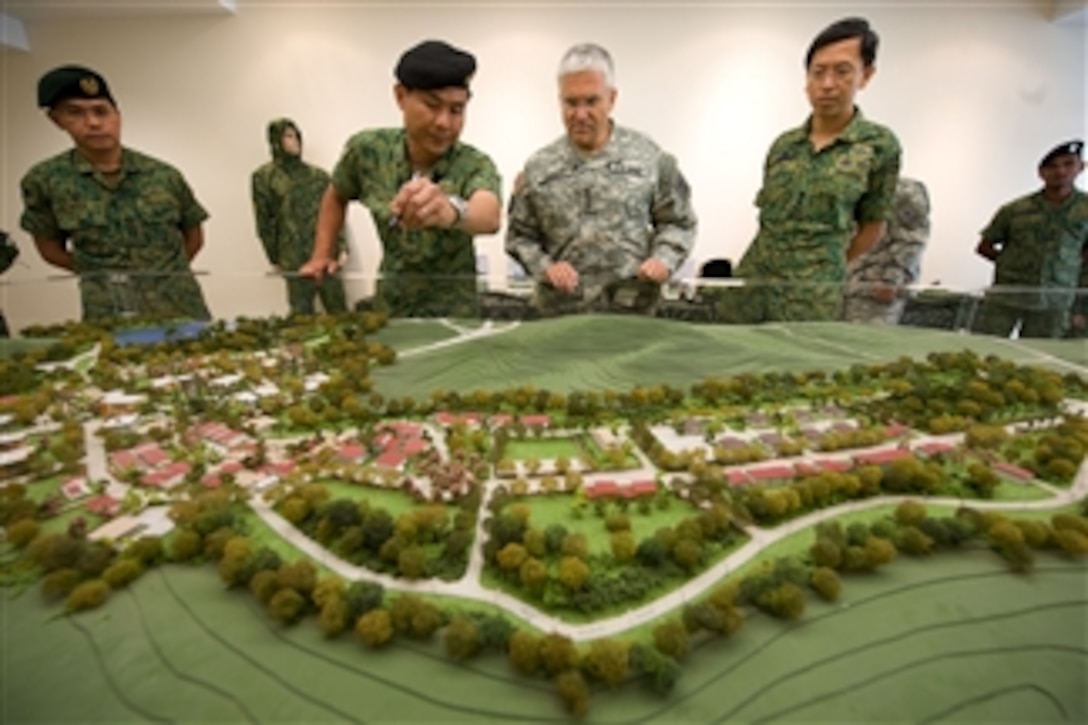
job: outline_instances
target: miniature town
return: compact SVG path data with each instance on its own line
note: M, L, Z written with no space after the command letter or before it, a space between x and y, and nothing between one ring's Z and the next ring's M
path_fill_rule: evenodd
M1088 492L1083 462L1088 444L1088 379L966 352L934 354L833 372L747 374L698 381L688 390L650 384L626 390L553 392L527 385L505 390L421 391L416 398L382 396L370 369L395 364L397 352L372 338L386 320L370 313L344 319L238 321L189 339L129 346L85 326L40 331L61 342L12 357L8 395L0 400L0 480L6 541L27 556L4 558L6 580L35 579L72 612L95 607L160 561L212 560L226 586L248 588L278 622L291 623L314 610L325 633L352 630L369 646L381 646L394 637L397 601L424 608L429 595L445 595L493 607L569 643L591 643L589 677L614 686L635 666L671 687L684 647L655 630L658 647L609 670L608 638L653 622L708 594L718 607L683 614L688 631L730 633L740 626L742 600L789 620L805 609L785 567L764 569L767 592L753 594L719 584L726 574L799 527L818 523L842 552L812 551L808 583L822 597L838 590L837 572L870 571L903 554L923 554L982 533L1014 571L1031 568L1033 547L1080 555L1088 552L1088 523L1083 515L1062 514L1044 530L1002 534L1001 508L1078 506ZM899 503L908 532L834 534L836 511L881 502ZM96 573L64 561L60 540L109 551ZM512 626L491 615L470 621L481 649L494 629L513 659ZM909 509L923 499L960 507L962 531ZM567 708L577 713L584 685L572 680L556 685ZM373 592L400 593L390 609L356 604ZM570 667L544 668L561 680ZM319 598L318 577L334 592ZM279 542L253 536L254 525ZM436 614L428 635L444 622Z

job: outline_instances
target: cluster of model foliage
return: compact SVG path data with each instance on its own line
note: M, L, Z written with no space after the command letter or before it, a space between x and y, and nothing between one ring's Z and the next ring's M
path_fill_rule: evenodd
M323 369L332 378L301 405L301 390L261 412L280 416L285 428L359 427L368 431L389 416L424 416L437 410L506 413L547 412L558 426L570 429L629 424L633 441L663 469L691 474L642 500L604 499L591 504L609 540L608 552L592 550L585 535L561 524L535 525L524 485L501 486L490 498L484 552L488 574L504 588L553 612L615 613L678 585L738 545L748 524L773 524L811 510L877 494L988 496L997 484L986 457L1016 461L1053 480L1070 480L1088 449L1088 422L1060 413L1061 400L1088 394L1085 380L965 352L851 368L837 372L749 374L703 381L686 392L660 384L619 391L558 393L524 386L503 391L436 391L426 398L384 398L370 388L368 363L391 364L396 353L366 338L386 322L379 314L341 318L244 320L212 326L197 339L140 347L116 346L108 327L85 324L32 331L58 342L0 361L0 393L22 393L1 407L26 425L45 414L66 421L47 460L53 466L71 465L79 457L75 421L90 414L67 390L84 379L70 368L41 369L40 361L65 360L99 344L97 360L86 373L101 389L133 382L127 368L141 365L144 375L177 370L177 360L199 361L246 372L244 353L298 345L293 377ZM900 504L894 515L869 524L823 523L808 553L772 562L738 580L727 582L657 624L647 639L606 638L580 646L565 636L535 632L497 614L445 609L411 594L387 595L380 584L321 576L309 560L288 561L250 536L245 492L234 486L202 492L194 482L187 497L172 504L176 528L165 541L145 536L119 551L107 543L88 541L86 520L74 519L63 532L48 530L55 506L31 500L22 484L0 488L0 517L9 547L0 569L4 584L27 586L37 582L42 595L74 613L98 606L153 567L168 563L214 563L225 585L251 593L276 621L288 626L312 615L329 638L351 630L367 648L381 648L398 637L425 640L438 636L456 661L489 654L505 656L518 673L549 678L570 713L585 714L592 689L637 681L663 694L674 687L684 661L702 641L735 634L747 618L761 612L789 620L801 618L810 594L831 602L840 596L840 575L873 571L902 555L923 556L950 549L985 548L995 551L1015 572L1029 571L1038 552L1088 554L1088 506L1043 520L1019 520L962 507L953 517L933 518L917 500ZM768 411L785 433L798 433L791 406L833 404L863 423L856 436L873 436L891 420L934 433L963 431L975 456L944 463L911 457L846 473L824 472L780 485L730 487L722 468L736 461L719 456L677 456L661 449L649 427L697 416L715 425L743 427L748 411ZM315 540L349 561L398 577L458 579L465 569L482 498L479 480L448 505L423 504L397 517L367 502L330 497L327 487L296 477L279 492L279 512ZM179 424L196 418L229 421L241 413L205 389L176 393ZM456 453L500 468L504 446L460 427ZM690 515L639 540L633 533L632 516L650 516L673 505L689 506ZM1040 429L1011 439L1005 423L1040 420ZM575 478L572 518L581 518L589 505ZM826 441L827 451L849 443Z

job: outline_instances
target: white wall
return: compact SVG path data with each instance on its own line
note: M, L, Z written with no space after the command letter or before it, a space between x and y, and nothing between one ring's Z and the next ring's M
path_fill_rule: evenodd
M123 112L125 144L172 162L183 171L210 213L206 248L195 265L213 273L204 283L214 313L225 316L284 311L282 288L263 276L266 266L253 230L248 192L248 174L268 158L264 130L269 118L292 116L304 131L306 160L331 169L346 138L359 128L400 123L392 97L392 68L401 51L424 38L440 37L475 52L480 64L463 139L493 155L508 187L527 155L561 132L553 72L561 53L572 43L593 40L611 48L618 66L617 122L646 131L678 156L693 188L701 225L694 258L740 257L756 230L755 197L765 150L777 134L805 118L802 55L813 35L829 22L848 14L866 15L882 36L877 75L859 99L865 114L895 129L905 149L903 173L927 182L933 202L933 237L924 261L923 281L962 287L984 286L990 267L972 254L979 230L1003 201L1037 188L1036 161L1054 143L1086 134L1085 26L1051 21L1049 2L870 2L858 3L608 3L423 3L273 4L240 3L237 16L48 18L27 24L32 52L2 51L0 227L13 231L27 262L6 275L1 301L14 326L78 316L77 296L71 283L40 284L48 273L19 224L18 180L32 164L69 146L33 104L37 78L47 69L69 61L91 65L106 76ZM370 221L355 204L349 222L354 254L350 268L362 277L375 273L379 251ZM500 236L478 239L495 275L505 273Z

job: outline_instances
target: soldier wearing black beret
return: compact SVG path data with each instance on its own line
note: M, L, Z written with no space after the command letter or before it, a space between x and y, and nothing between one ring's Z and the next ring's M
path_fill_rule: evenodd
M476 69L475 58L470 54L455 48L443 41L424 41L405 52L401 57L395 69L395 77L405 88L415 90L435 90L445 88L468 88Z
M84 319L98 319L124 316L178 319L207 319L210 315L189 263L203 245L202 223L208 215L180 173L170 165L121 145L121 116L105 78L92 69L77 65L65 65L46 72L38 82L37 105L47 110L48 118L71 138L74 147L32 167L20 182L24 205L20 225L31 234L42 258L49 264L78 274Z
M62 101L73 98L90 100L103 99L116 107L114 99L111 94L106 80L94 70L79 65L67 65L53 69L41 77L38 84L37 97L39 107L51 109Z
M975 252L994 263L994 285L986 294L973 325L973 331L1007 337L1019 325L1019 337L1059 338L1073 328L1084 329L1084 301L1074 306L1084 258L1088 253L1088 195L1075 187L1075 181L1084 166L1081 156L1083 141L1075 140L1062 143L1048 151L1039 161L1038 172L1044 185L1041 190L1004 205L983 232Z
M376 304L393 316L452 316L475 315L477 295L474 235L493 233L500 227L500 179L494 163L485 153L459 141L476 66L475 57L440 40L427 40L404 52L394 67L394 96L403 116L403 127L362 130L348 141L323 198L316 231L313 256L299 271L317 279L336 270L335 241L343 225L348 202L358 199L372 214L383 248Z

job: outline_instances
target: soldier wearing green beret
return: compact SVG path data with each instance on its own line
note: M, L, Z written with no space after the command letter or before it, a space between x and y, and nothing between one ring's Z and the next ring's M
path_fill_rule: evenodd
M291 314L315 314L315 297L319 297L326 312L334 314L346 311L344 286L339 278L330 276L317 283L313 278L294 274L312 255L315 229L321 199L331 179L327 172L302 160L302 137L297 125L291 119L281 118L268 124L267 135L273 159L254 172L251 177L251 193L258 234L268 260L279 271L287 273L286 282ZM337 240L336 255L342 254L345 247L343 234Z
M759 232L737 267L737 274L753 284L729 297L734 308L722 311L732 320L747 322L839 319L848 263L863 254L881 238L893 213L893 199L899 174L901 149L897 138L889 129L866 119L854 104L855 96L873 78L879 38L863 18L848 18L831 24L814 39L806 55L806 92L813 112L803 125L778 136L766 156L762 186L755 201L759 209Z
M974 332L1008 337L1019 323L1020 337L1059 338L1068 330L1084 256L1088 251L1088 195L1074 187L1075 179L1085 167L1081 158L1082 141L1071 141L1059 145L1047 153L1039 163L1038 172L1044 185L1041 190L1015 200L1001 207L989 225L984 229L976 250L979 255L994 262L994 287L987 291L972 326Z
M349 200L359 200L370 211L383 246L376 303L393 316L475 316L477 295L474 235L497 232L500 220L500 178L494 163L485 153L459 141L471 92L469 86L477 65L473 56L440 41L426 41L405 52L396 65L394 95L403 117L403 127L363 130L349 139L322 200L312 257L299 272L320 279L339 268L335 255L336 237L342 228Z
M79 274L83 319L98 319L125 316L170 319L206 319L210 317L199 286L188 265L203 245L202 223L208 216L181 174L170 165L121 145L121 115L104 78L93 70L79 66L63 66L47 72L38 83L38 102L53 123L71 137L74 147L32 167L20 181L24 207L20 225L31 234L45 262Z

